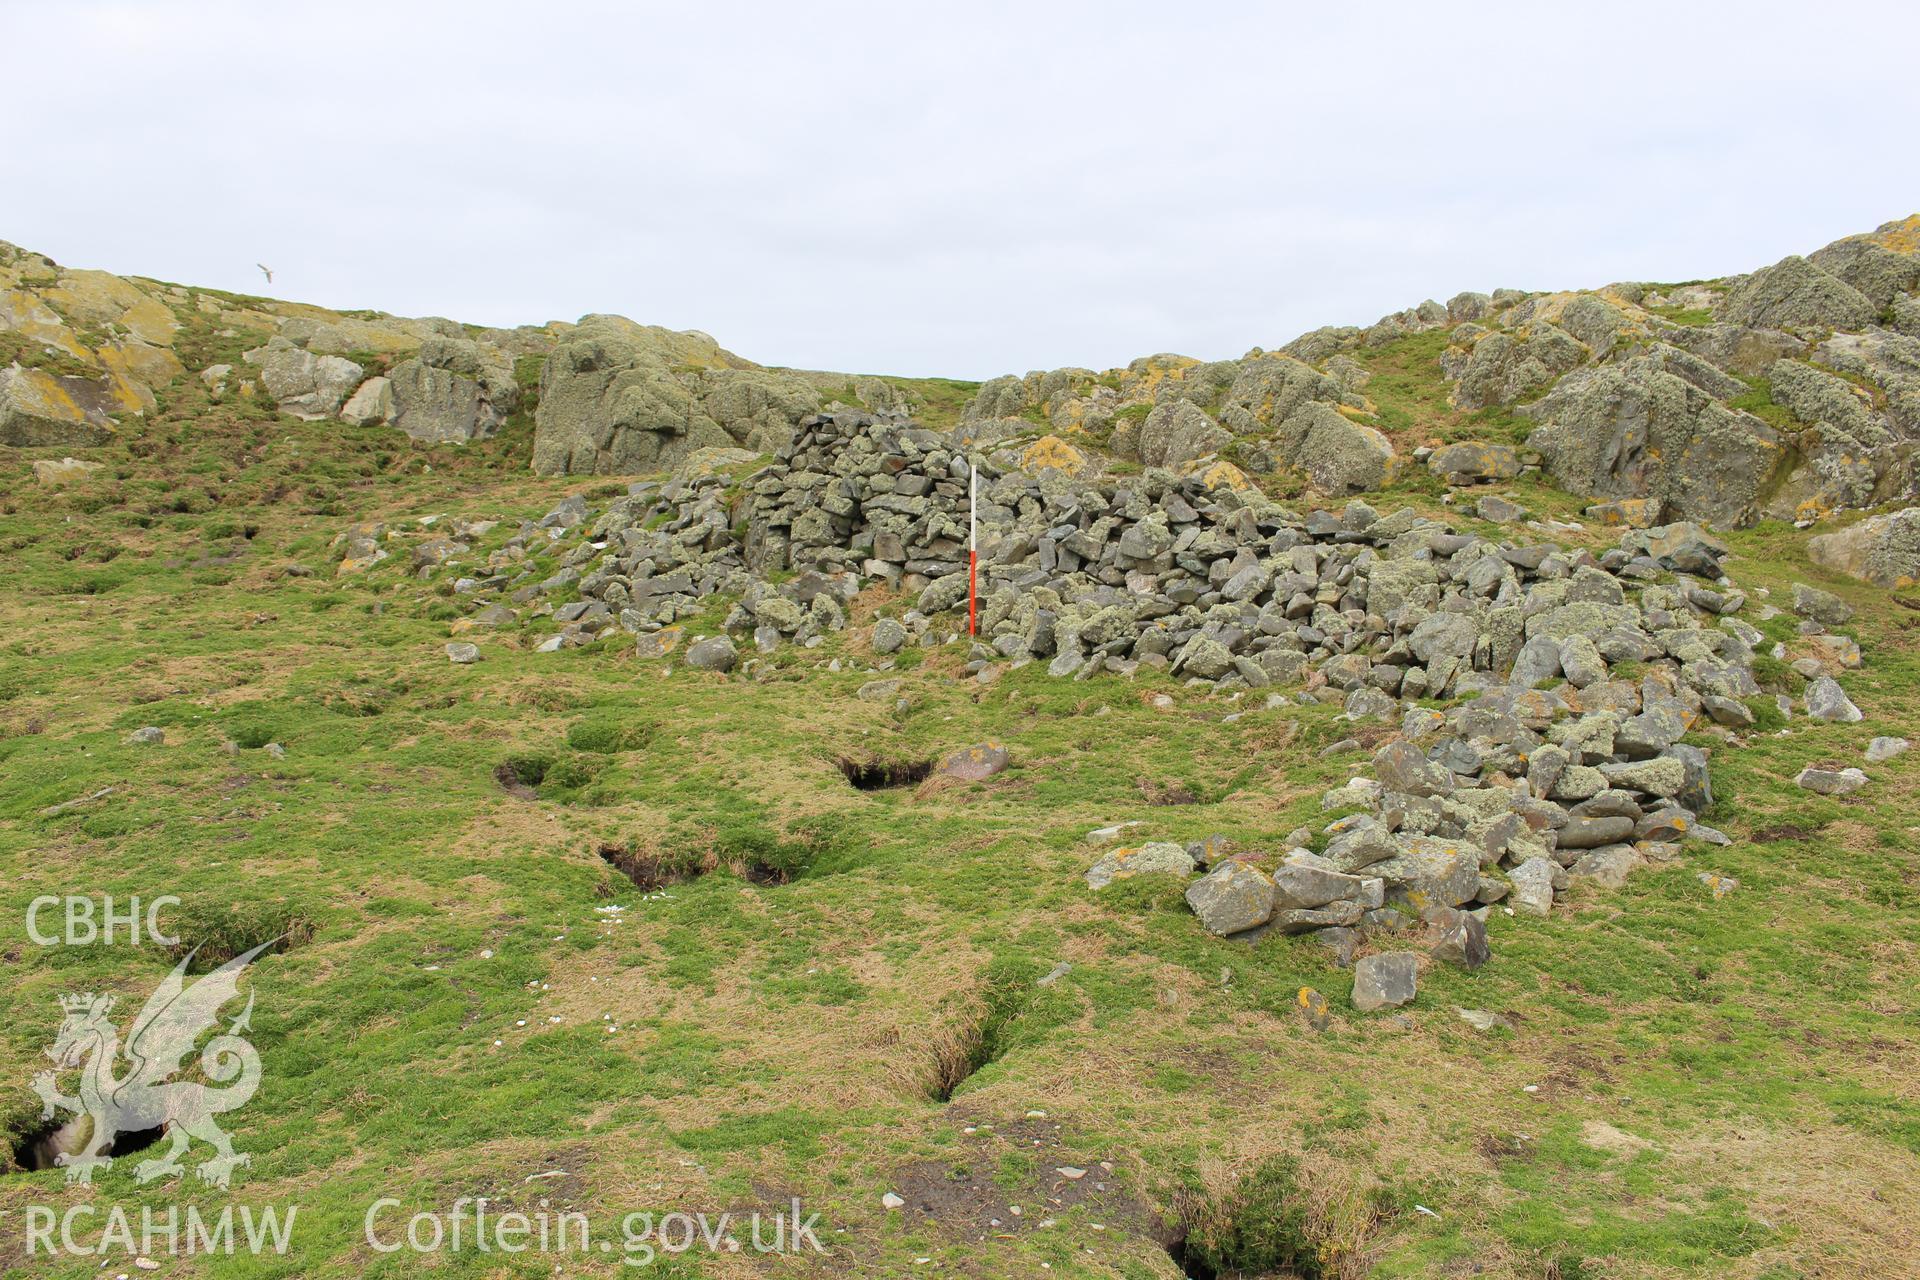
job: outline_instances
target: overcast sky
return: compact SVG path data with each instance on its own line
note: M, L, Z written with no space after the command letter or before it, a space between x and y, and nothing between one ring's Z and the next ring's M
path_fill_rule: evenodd
M710 334L764 364L973 378L1070 364L1105 368L1157 350L1220 358L1470 288L1591 286L1619 279L1684 279L1743 271L1920 209L1920 5L1825 3L1215 5L542 3L116 4L0 0L13 126L6 131L0 235L62 262L326 304L507 325L606 311Z

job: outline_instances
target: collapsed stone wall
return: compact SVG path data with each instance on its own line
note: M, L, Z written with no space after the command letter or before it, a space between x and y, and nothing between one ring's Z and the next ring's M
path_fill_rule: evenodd
M521 529L490 557L488 576L455 583L475 610L454 629L476 630L549 609L560 627L543 650L631 633L640 657L715 671L753 670L753 656L846 628L848 601L875 582L904 593L864 637L879 669L903 646L952 643L963 630L968 462L979 465L983 605L967 668L985 681L1011 665L1043 660L1052 676L1082 680L1156 670L1226 695L1338 705L1356 736L1378 743L1367 772L1323 798L1334 819L1320 834L1298 830L1278 849L1235 856L1156 845L1111 851L1088 873L1094 886L1150 871L1196 874L1188 896L1202 925L1225 936L1311 931L1349 955L1363 931L1429 930L1442 957L1476 965L1486 958L1484 921L1494 909L1542 915L1576 878L1616 885L1635 867L1725 839L1700 820L1714 802L1706 749L1681 739L1706 727L1736 740L1756 723L1754 655L1767 639L1748 619L1775 613L1723 578L1721 542L1692 523L1629 531L1601 554L1530 539L1465 533L1406 509L1383 514L1361 502L1301 514L1266 498L1232 470L1085 478L1059 449L999 450L973 458L958 438L914 427L902 417L848 412L805 419L775 461L750 472L737 451L694 456L673 480L637 484L596 516L578 496ZM1795 597L1801 632L1828 657L1795 665L1808 683L1804 705L1777 698L1781 714L1859 719L1833 674L1859 663L1858 647L1824 629L1846 619L1839 601L1804 587ZM478 531L459 525L414 551L423 575L457 559ZM718 635L683 636L683 621L710 608L715 594L733 601ZM899 682L878 679L862 695L895 698ZM345 547L349 564L365 558L365 538Z

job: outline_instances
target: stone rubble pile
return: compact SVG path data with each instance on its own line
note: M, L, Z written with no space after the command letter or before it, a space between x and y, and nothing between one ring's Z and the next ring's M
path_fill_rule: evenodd
M1721 574L1725 545L1693 523L1630 531L1603 553L1466 533L1407 509L1383 515L1361 502L1299 515L1219 471L1082 478L1069 456L1038 447L971 460L962 444L893 415L846 412L805 418L772 464L738 476L752 455L726 449L692 457L672 481L636 484L595 519L576 495L489 555L488 576L455 584L479 606L456 630L512 622L522 608L549 609L562 628L542 649L582 643L616 631L634 634L643 658L677 652L681 622L720 596L734 600L721 634L688 644L682 659L695 669L733 670L745 641L764 652L846 628L848 601L875 582L908 594L914 606L877 620L866 636L876 656L952 638L964 625L969 464L979 466L981 630L970 657L982 680L1009 664L1040 660L1062 679L1158 670L1213 691L1336 705L1372 748L1370 767L1322 801L1334 818L1319 835L1302 828L1273 856L1154 844L1108 852L1087 876L1094 888L1149 871L1195 875L1187 896L1203 927L1225 936L1314 932L1349 958L1366 934L1424 929L1434 955L1471 967L1487 959L1485 920L1493 909L1542 916L1576 879L1616 886L1639 864L1676 860L1686 843L1726 841L1699 818L1713 802L1705 750L1680 740L1698 725L1738 736L1755 725L1757 628L1740 616L1750 601ZM1857 646L1825 629L1849 618L1843 601L1802 587L1793 606L1835 669L1858 665ZM1841 722L1862 716L1821 660L1803 659L1806 715ZM458 555L485 527L458 524L413 551L423 575ZM1808 775L1803 784L1838 793L1865 780Z

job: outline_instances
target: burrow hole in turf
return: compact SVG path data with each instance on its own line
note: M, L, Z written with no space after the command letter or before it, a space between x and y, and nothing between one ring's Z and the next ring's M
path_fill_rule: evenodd
M874 791L915 785L923 781L931 774L934 763L932 759L869 759L864 761L841 756L836 763L851 786L860 791Z
M1184 1232L1167 1245L1167 1253L1179 1271L1180 1275L1190 1280L1217 1280L1218 1273L1209 1261L1197 1251L1190 1251L1188 1244L1188 1238Z
M634 852L620 845L604 843L597 848L599 857L624 875L642 892L651 893L694 878L702 873L704 868L670 865L654 854Z
M22 1134L15 1142L12 1149L12 1172L36 1172L60 1168L55 1159L57 1152L55 1140L67 1122L56 1118L39 1124ZM163 1126L147 1129L122 1131L116 1134L105 1154L116 1159L148 1149L160 1141L164 1132Z
M1008 1050L1008 1034L1013 1023L1027 1007L1030 999L1024 995L997 994L990 988L977 1011L936 1037L933 1045L930 1096L935 1102L948 1103L967 1080L1002 1057Z

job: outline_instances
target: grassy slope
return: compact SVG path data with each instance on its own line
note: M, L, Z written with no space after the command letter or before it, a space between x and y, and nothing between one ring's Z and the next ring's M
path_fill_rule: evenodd
M1435 969L1404 1020L1347 1013L1348 977L1309 939L1236 944L1203 936L1171 885L1130 883L1094 899L1080 882L1090 827L1141 818L1146 836L1273 845L1361 762L1317 753L1345 733L1326 708L1256 711L1161 680L1056 682L1033 665L986 686L958 679L959 649L907 655L908 712L853 697L867 678L858 629L811 653L784 651L762 683L663 671L616 645L542 656L527 652L545 624L480 639L484 663L451 668L440 651L453 603L396 558L361 579L331 579L325 543L352 518L463 515L536 517L565 492L613 488L525 475L526 424L469 451L415 451L391 433L288 421L178 393L172 417L99 454L109 470L68 492L38 489L21 454L1 456L0 744L0 955L14 1013L0 1028L0 1117L17 1129L35 1109L26 1088L69 989L112 989L134 1008L172 963L157 950L37 949L24 941L23 908L38 893L180 894L194 936L241 935L308 920L313 940L256 966L264 1089L230 1127L253 1160L237 1198L303 1204L296 1254L281 1264L180 1262L181 1275L403 1276L419 1263L359 1245L360 1214L381 1194L427 1209L475 1193L588 1209L604 1230L630 1209L751 1207L800 1193L835 1229L821 1275L970 1274L1172 1276L1146 1207L1197 1208L1278 1155L1296 1155L1291 1226L1333 1275L1837 1276L1910 1274L1920 1162L1920 879L1913 757L1870 769L1876 785L1845 801L1805 796L1790 780L1810 760L1856 760L1869 735L1920 722L1914 615L1807 565L1801 535L1774 526L1734 536L1733 576L1752 586L1814 581L1856 602L1868 667L1847 681L1871 719L1716 746L1717 822L1738 842L1637 876L1617 894L1587 888L1549 922L1493 918L1494 962L1477 974ZM991 736L1013 744L1016 767L988 784L857 794L833 767L838 753L927 755ZM193 1183L141 1192L121 1167L86 1196L51 1173L0 1177L0 1222L29 1202L225 1203ZM606 844L715 869L647 901L596 854ZM996 1057L944 1103L931 1094L984 1015ZM500 762L531 753L553 761L541 799L513 799L492 777ZM550 1275L553 1259L445 1259L447 1275ZM941 1224L881 1210L883 1190L947 1191ZM790 885L750 884L732 864L784 856L814 862ZM1332 1029L1312 1032L1293 1003L1303 985L1332 998ZM1053 1167L1115 1165L1109 1193L1062 1184ZM1150 808L1141 783L1185 785L1202 804ZM1481 1035L1454 1017L1454 1005L1500 1011L1511 1028ZM1694 878L1704 868L1739 876L1742 888L1718 902ZM684 1259L681 1274L747 1274L747 1261ZM55 819L43 807L111 785L112 797ZM124 744L143 723L167 728L162 749ZM1569 511L1568 499L1522 487L1535 511ZM632 730L621 744L579 727L613 720ZM1599 1121L1643 1142L1603 1151ZM1031 981L1062 959L1074 970L1044 990ZM569 1273L619 1274L617 1262L592 1257ZM82 1259L34 1274L94 1274Z

